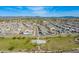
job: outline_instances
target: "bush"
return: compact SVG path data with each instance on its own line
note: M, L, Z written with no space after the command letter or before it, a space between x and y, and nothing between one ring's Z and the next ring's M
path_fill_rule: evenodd
M11 38L14 39L16 39L16 37Z
M0 37L0 39L4 39L4 37Z
M12 46L7 49L11 51L15 48L13 46Z
M22 37L22 39L25 39L27 37Z
M11 39L25 39L25 37L14 37Z

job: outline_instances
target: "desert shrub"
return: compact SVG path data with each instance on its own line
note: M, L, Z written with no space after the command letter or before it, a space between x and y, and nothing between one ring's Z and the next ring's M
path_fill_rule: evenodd
M25 39L27 37L22 37L22 39Z
M16 37L11 38L14 39L16 39Z
M0 39L6 39L4 37L0 37Z
M11 39L25 39L25 37L14 37Z
M13 46L12 46L7 49L11 51L15 48Z

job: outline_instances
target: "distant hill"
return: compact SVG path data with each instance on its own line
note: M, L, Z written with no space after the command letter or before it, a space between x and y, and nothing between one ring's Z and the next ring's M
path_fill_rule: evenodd
M62 18L77 18L74 16L65 16Z
M60 17L55 17L58 18L79 18L79 17L73 16L64 16Z
M36 16L0 16L0 18L19 18L17 17L22 18L79 18L79 17L73 16L67 16L55 17L48 17Z

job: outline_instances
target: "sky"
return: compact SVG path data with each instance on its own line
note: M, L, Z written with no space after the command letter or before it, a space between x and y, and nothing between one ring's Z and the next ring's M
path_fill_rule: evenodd
M36 16L49 17L55 17L68 16L75 16L79 17L79 6L0 6L0 16Z

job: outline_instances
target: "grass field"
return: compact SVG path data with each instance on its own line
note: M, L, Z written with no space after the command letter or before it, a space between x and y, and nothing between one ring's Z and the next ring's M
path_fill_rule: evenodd
M20 52L24 51L25 52L30 52L34 50L37 50L37 45L32 43L31 44L31 40L35 40L36 38L37 37L32 37L18 36L14 37L16 36L12 37L0 37L0 51L7 51ZM75 44L74 40L75 36L69 35L65 36L60 36L52 37L54 36L46 37L42 37L39 39L43 39L47 41L47 43L45 44L40 45L41 50L48 51L60 51L58 50L66 51L71 50L77 48L79 48L79 45L77 44Z
M46 43L44 47L48 49L50 51L60 51L58 50L62 51L66 51L71 50L77 48L79 48L79 45L77 43L76 45L74 41L75 37L75 36L68 35L66 36L62 37L64 36L51 37L44 38L47 40L47 45Z
M32 38L26 37L28 38L24 37L0 37L0 50L3 51L19 51L23 50L30 51L30 48L31 50L34 46L35 48L35 45L31 43L31 39L34 39Z

